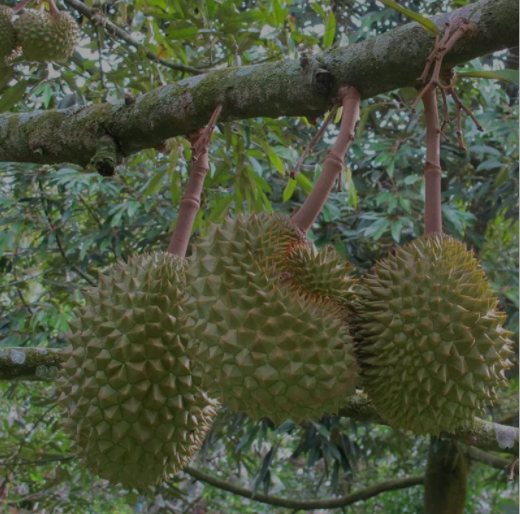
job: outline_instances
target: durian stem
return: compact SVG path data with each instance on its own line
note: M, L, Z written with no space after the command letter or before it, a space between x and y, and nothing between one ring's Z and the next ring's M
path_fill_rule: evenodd
M13 13L17 13L22 10L25 6L31 2L33 0L24 0L12 8Z
M54 2L54 0L48 0L50 9L50 11L55 17L60 12L58 8L56 6Z
M332 147L327 153L322 172L312 191L299 210L292 218L292 222L304 232L308 231L321 211L336 180L343 169L345 156L351 141L354 140L354 127L359 116L360 98L360 94L355 88L349 87L342 87L339 92L339 97L341 101L343 109L340 130L336 141Z
M201 202L200 200L205 177L209 168L209 163L208 156L210 139L217 120L222 110L222 105L218 105L213 113L207 126L188 135L188 139L192 146L192 158L193 162L187 186L181 201L176 225L171 237L168 249L169 253L183 257L186 255L193 224L199 210Z
M426 164L424 169L425 183L425 234L437 232L442 232L441 182L440 149L441 130L440 126L437 106L436 89L432 89L423 94L423 102L426 121L426 139L427 151Z

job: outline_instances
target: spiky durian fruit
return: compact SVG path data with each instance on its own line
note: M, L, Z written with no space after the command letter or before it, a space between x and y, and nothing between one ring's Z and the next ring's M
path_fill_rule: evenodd
M316 420L326 413L336 413L347 395L354 392L355 365L349 332L342 308L327 298L309 290L305 291L291 279L291 259L297 250L301 253L301 260L318 267L319 263L304 237L286 216L270 215L237 216L224 222L223 226L212 226L207 237L194 247L187 274L191 297L190 306L194 321L194 354L204 365L208 380L207 387L232 409L245 412L254 419L269 417L276 425L290 418L296 422L306 419Z
M376 265L374 273L364 280L363 290L360 294L362 328L358 354L364 387L371 400L384 418L393 425L421 434L429 433L437 434L442 430L449 430L470 419L496 398L496 388L505 383L504 370L509 364L507 357L510 353L508 333L502 326L506 316L497 310L497 301L479 263L461 242L445 235L433 234L414 241Z
M18 42L15 28L12 20L13 16L13 12L11 8L0 4L0 64L9 62L18 55L19 49Z
M169 253L158 252L130 258L128 264L120 262L105 276L101 277L100 285L86 293L87 306L79 311L77 318L72 324L72 332L59 382L61 393L60 401L68 413L67 427L73 434L79 455L87 466L101 477L133 487L156 484L168 472L174 472L183 467L199 448L215 412L215 404L200 387L202 377L186 354L189 337L185 326L187 318L184 312L185 260Z
M15 24L19 40L25 57L30 61L41 62L65 60L71 56L79 39L80 33L78 25L72 16L65 12L50 13L36 10L25 10Z

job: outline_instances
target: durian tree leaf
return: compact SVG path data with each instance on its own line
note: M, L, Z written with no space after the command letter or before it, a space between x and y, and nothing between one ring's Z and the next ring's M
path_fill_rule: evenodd
M336 30L336 19L333 10L330 10L327 16L325 23L325 31L323 39L323 48L329 48L333 43L335 38Z
M29 80L20 80L13 86L7 89L0 97L0 113L8 111L15 105L24 97L26 90L29 85Z
M519 85L519 71L511 69L489 71L487 70L478 70L475 69L471 70L467 70L456 73L460 77L465 77L480 78L500 80L512 83Z
M439 30L435 23L427 18L411 10L405 8L400 5L396 2L392 0L379 0L385 5L409 17L415 21L419 23L427 30L436 36L439 32Z
M296 187L297 181L296 179L290 178L287 182L283 192L283 202L286 203L292 196L294 192Z

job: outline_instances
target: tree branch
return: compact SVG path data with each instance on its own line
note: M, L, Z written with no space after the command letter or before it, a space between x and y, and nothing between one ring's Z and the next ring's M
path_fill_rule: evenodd
M481 462L497 469L504 471L508 471L507 469L512 463L511 459L505 458L485 451L475 447L467 446L464 450L468 458L475 461ZM519 464L517 459L514 464L514 471L518 476L519 468Z
M421 485L424 483L424 476L412 476L390 480L373 485L349 495L340 498L309 500L298 500L267 495L258 492L254 493L252 490L235 485L188 466L183 471L193 477L210 485L243 497L251 499L266 504L299 510L332 509L348 506L360 501L364 501L385 492Z
M62 110L0 115L0 161L47 163L68 162L86 166L96 151L97 140L108 132L117 143L119 159L146 148L153 148L168 138L189 133L204 125L218 103L224 104L221 121L259 117L300 116L317 117L330 108L340 87L347 84L359 90L364 99L405 86L414 86L434 42L433 36L416 23L411 23L348 47L331 49L306 60L304 66L300 60L287 60L244 67L218 70L188 78L176 83L163 86L140 96L133 103L99 104ZM518 0L482 0L451 12L434 17L433 21L440 27L455 16L470 18L478 26L475 38L459 40L443 61L447 69L479 56L518 45ZM70 5L83 4L77 0L66 0Z
M171 69L192 74L199 74L203 72L196 68L184 65L165 59L159 57L152 51L145 48L130 34L112 22L106 19L100 20L100 11L88 6L80 0L62 0L68 5L73 8L86 17L91 21L93 25L97 26L101 25L109 36L119 38L138 50L142 50L149 59Z
M11 347L9 348L0 348L0 380L47 381L52 381L56 379L61 361L61 354L59 349L50 349L30 347ZM519 450L519 429L517 428L476 418L472 421L464 424L451 432L441 432L441 436L457 440L481 449L517 455ZM376 424L387 425L387 423L363 394L358 395L347 398L344 406L337 415Z

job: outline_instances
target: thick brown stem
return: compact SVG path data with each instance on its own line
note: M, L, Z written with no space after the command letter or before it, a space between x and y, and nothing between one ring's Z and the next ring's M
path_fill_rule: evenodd
M220 104L214 112L207 127L196 131L188 136L193 152L193 163L185 192L181 200L177 222L170 241L168 252L172 254L184 257L186 253L194 221L200 208L200 200L205 177L209 167L208 152L209 154L209 144L215 124L222 109Z
M18 13L20 11L28 4L33 0L24 0L12 8L12 10L14 13Z
M54 0L49 0L49 2L50 12L51 12L53 16L57 16L59 13L60 12L56 6L54 2Z
M441 132L439 121L437 106L436 93L434 89L428 91L423 97L424 110L426 121L426 139L427 151L426 164L424 169L425 183L425 234L437 232L442 232L441 188L440 146L440 140Z
M333 147L328 152L324 164L322 173L309 196L296 214L292 218L293 223L304 232L308 231L321 211L336 180L343 168L345 156L351 141L354 139L354 127L359 116L360 94L356 89L349 87L340 88L339 96L341 99L343 110L340 131Z

